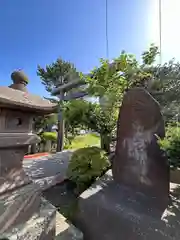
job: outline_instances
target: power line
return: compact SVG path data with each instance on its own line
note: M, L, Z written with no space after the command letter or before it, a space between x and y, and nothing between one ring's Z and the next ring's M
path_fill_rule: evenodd
M108 33L108 0L104 0L106 1L106 24L105 22L106 26L106 56L108 60L109 58L109 48Z
M159 62L160 60L160 64L162 64L162 4L161 0L159 0L159 43L160 55L159 55L160 57Z

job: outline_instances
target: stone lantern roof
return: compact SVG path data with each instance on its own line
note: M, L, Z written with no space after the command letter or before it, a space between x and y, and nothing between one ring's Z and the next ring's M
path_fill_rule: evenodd
M0 107L4 107L6 108L19 110L28 112L37 113L40 115L49 114L56 111L57 107L57 104L52 103L48 100L44 99L39 96L32 94L29 93L25 87L26 83L22 81L23 82L15 82L14 80L14 83L8 87L2 86L0 88Z
M42 98L36 95L31 94L26 92L22 92L22 91L7 87L0 87L0 107L4 107L12 109L17 109L25 111L32 112L40 114L42 113L43 115L46 114L51 113L55 111L57 107L57 104L52 103L48 100Z

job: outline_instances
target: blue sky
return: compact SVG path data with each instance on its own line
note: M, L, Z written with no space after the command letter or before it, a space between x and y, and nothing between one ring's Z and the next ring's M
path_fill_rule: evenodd
M13 70L18 68L22 68L28 76L30 80L29 89L32 93L43 96L48 95L36 74L37 64L44 66L53 62L59 57L73 62L80 71L87 72L91 70L94 66L98 66L98 59L106 56L105 21L105 0L28 0L0 0L0 29L1 33L0 42L0 85L9 85L11 82L10 75ZM109 46L109 58L117 57L123 49L139 56L142 51L146 48L151 41L148 34L148 16L151 4L153 0L108 0L108 24Z

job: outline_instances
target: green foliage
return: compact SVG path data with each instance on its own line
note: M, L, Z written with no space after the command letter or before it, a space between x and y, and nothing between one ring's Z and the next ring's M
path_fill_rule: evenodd
M99 136L96 135L91 133L92 134L87 134L76 136L75 137L70 139L71 141L66 141L64 148L65 149L77 149L81 148L90 147L95 145L98 146L100 145L100 141ZM69 140L69 136L68 135L68 140Z
M81 190L90 185L96 178L101 176L108 168L110 165L108 158L104 151L97 147L87 147L89 148L85 148L79 149L73 153L67 172L67 175L69 179L76 183L78 189Z
M90 129L101 134L106 134L110 135L116 126L117 122L118 111L115 111L110 114L109 115L109 111L105 111L98 105L100 104L92 103L88 102L84 100L72 100L65 105L64 109L64 113L66 128L73 135L75 135L75 129L77 128L86 129Z
M159 51L158 47L153 44L152 43L148 51L144 51L142 54L142 56L143 64L148 65L152 65L155 61L156 57L159 53Z
M180 167L180 127L178 123L177 126L175 126L169 125L166 130L166 137L163 139L159 139L158 142L162 150L164 150L168 158L170 165L170 167L173 169L177 169L175 168Z
M65 106L64 110L65 122L66 130L73 136L77 135L76 134L76 129L89 129L94 131L98 133L102 136L103 134L103 139L107 139L108 140L106 146L102 148L108 152L109 152L109 146L112 133L112 131L116 128L117 122L118 111L112 111L110 115L109 112L101 108L99 104L93 103L88 102L84 100L75 100L68 102ZM66 146L70 147L71 143Z
M82 79L82 74L78 72L73 64L67 61L65 61L60 58L59 57L56 61L51 64L48 65L44 68L38 65L37 72L37 74L40 78L42 83L50 94L52 94L52 90L57 87L73 81ZM60 105L59 106L59 107L64 108L64 103L58 99L52 98L48 98L51 102L55 102ZM68 123L68 120L65 125L65 129L66 137L67 139L67 133L70 129L74 129L74 126ZM58 150L62 149L62 145L61 147L59 141L58 144L57 148ZM78 87L70 90L69 92L77 91ZM58 127L60 126L59 124Z
M100 97L106 96L111 104L111 112L115 108L121 104L124 93L130 88L137 86L142 86L147 88L148 83L152 77L152 73L149 71L148 64L152 64L155 60L158 53L158 49L155 45L151 45L150 49L142 54L143 65L140 65L135 56L131 54L128 54L124 51L121 52L120 56L114 59L110 64L108 60L100 59L100 67L93 69L90 75L86 77L86 82L87 80L89 86L88 91L89 89L89 94Z
M88 90L89 94L94 96L99 97L107 96L113 105L116 101L119 101L118 97L120 97L122 92L121 90L126 88L127 86L126 82L124 80L124 76L122 76L118 73L123 70L121 69L125 66L122 64L126 64L125 59L121 60L124 61L121 63L119 59L115 59L113 64L111 64L106 60L101 59L100 62L100 66L97 68L93 69L90 75L86 77L86 81L88 82ZM121 58L123 58L122 55Z
M55 124L57 124L58 117L57 114L49 114L51 115L43 116L39 116L34 119L34 130L37 132L39 132L39 130L46 131L48 131L48 128Z
M180 63L173 59L162 65L155 64L156 58L159 54L158 46L151 44L149 49L143 52L141 56L142 64L131 54L126 53L125 51L121 52L120 56L114 59L112 63L110 63L106 60L100 59L100 68L95 68L91 73L86 79L89 85L89 93L94 96L98 96L100 97L105 96L109 99L110 107L110 113L112 113L116 108L120 106L123 98L124 93L130 88L137 87L143 87L148 90L160 104L167 123L170 120L176 121L176 114L179 113L180 97Z
M11 75L11 79L12 79L14 83L18 83L23 82L27 84L29 83L29 79L28 78L23 71L14 71Z
M117 123L118 111L111 112L111 114L109 114L109 111L105 111L97 104L93 104L91 109L89 110L87 115L86 116L86 126L88 126L88 128L93 130L99 133L100 134L111 134L111 133L114 129L115 128Z
M174 59L173 59L168 62L162 65L162 66L158 65L153 67L151 71L155 79L160 82L161 87L160 91L154 94L152 93L153 95L159 102L162 108L165 119L167 122L171 120L176 121L176 115L179 114L179 110L180 110L179 106L180 102L180 63L175 61Z
M51 140L49 141L56 142L57 140L57 133L53 132L43 132L42 134L41 132L41 136L40 134L42 141L46 141Z
M94 131L104 136L103 138L111 139L112 132L116 129L118 113L117 109L113 111L109 114L110 109L107 111L101 108L99 104L93 103L88 102L84 100L74 100L69 102L65 105L64 111L65 121L66 128L71 135L73 136L77 135L75 131L77 128L82 129L89 129ZM107 149L103 149L107 151L109 150Z
M39 65L38 66L37 70L37 74L40 78L47 91L51 93L54 88L56 87L67 83L81 77L81 74L78 72L73 64L67 61L65 61L60 58L59 57L56 61L51 64L48 65L44 68Z
M158 47L152 44L147 51L144 51L141 56L141 61L138 61L134 55L122 51L120 55L111 62L106 59L100 59L100 66L93 69L89 75L86 75L85 79L88 85L88 91L90 95L98 97L102 100L103 97L108 100L107 106L103 107L103 105L94 104L81 100L74 100L64 104L64 115L66 120L65 125L66 131L74 135L77 128L86 128L94 130L110 139L113 131L115 131L117 118L117 113L121 104L125 92L129 89L135 87L143 87L149 91L160 104L166 121L173 120L177 120L175 116L179 112L180 94L180 63L172 60L162 65L155 64L156 57L159 55ZM61 59L57 59L54 63L48 65L44 68L38 66L37 74L40 76L42 82L45 86L47 91L51 93L52 89L57 86L71 81L77 78L83 78L82 74L78 73L74 65ZM76 92L79 89L75 89Z
M84 100L73 100L66 104L64 111L65 120L66 128L70 134L71 133L74 137L76 134L75 130L78 128L81 129L89 129L94 131L98 133L108 140L107 145L107 148L102 148L108 152L109 147L108 146L109 145L112 133L116 127L117 123L118 111L112 111L110 115L109 112L110 111L106 111L100 107L100 105L95 103L91 103Z
M91 74L86 77L86 80L88 84L88 88L89 94L100 98L100 106L95 106L93 110L89 112L89 116L87 119L87 124L89 128L94 130L101 134L101 147L108 152L109 150L109 144L111 140L113 132L116 132L115 127L116 129L119 108L121 105L124 94L128 89L135 87L143 87L149 90L150 83L153 78L153 74L151 70L151 66L155 61L155 59L158 54L158 48L152 44L148 50L142 53L142 64L139 63L134 55L126 53L125 51L122 51L119 57L115 58L111 63L105 59L100 59L100 66L92 70ZM156 87L154 83L154 88Z
M76 128L80 128L87 127L86 123L87 117L88 119L89 111L93 108L93 104L84 100L80 99L76 99L78 100L72 100L64 104L64 110L65 126L66 130L72 134L70 135L74 135L76 134L75 130Z

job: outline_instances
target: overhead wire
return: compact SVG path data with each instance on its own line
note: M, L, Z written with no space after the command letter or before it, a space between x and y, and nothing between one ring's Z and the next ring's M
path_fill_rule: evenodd
M159 53L160 51L159 56L159 63L161 66L162 62L162 2L163 1L159 0Z
M106 31L105 29L106 33L106 58L109 59L109 47L108 32L108 0L105 0L105 5L106 3L105 9L106 13L104 14L106 14L105 19L105 23Z

